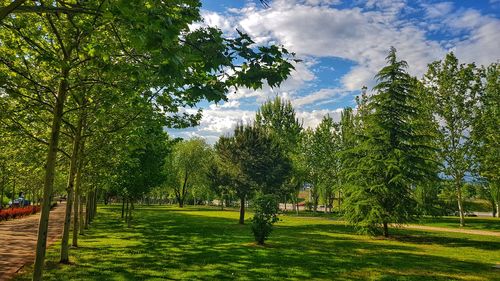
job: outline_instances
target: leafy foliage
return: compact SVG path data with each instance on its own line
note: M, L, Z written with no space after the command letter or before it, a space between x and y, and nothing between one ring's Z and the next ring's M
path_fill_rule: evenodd
M277 197L274 195L267 194L269 195L261 195L256 198L253 202L254 210L254 215L252 219L252 231L254 235L256 242L260 245L264 245L265 240L267 240L272 231L272 225L280 220L277 216L279 210Z

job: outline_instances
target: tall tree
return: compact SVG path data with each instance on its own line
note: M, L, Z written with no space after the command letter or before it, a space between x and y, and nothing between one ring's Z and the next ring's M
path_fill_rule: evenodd
M278 194L280 187L288 177L291 169L291 164L289 159L283 152L278 144L261 128L257 126L252 126L238 125L235 130L233 136L221 137L215 146L218 155L222 161L225 173L229 175L232 186L236 195L240 200L240 214L239 223L244 225L245 209L246 201L253 193L257 191L263 194Z
M203 184L207 174L208 167L207 163L209 159L210 155L209 147L203 139L196 138L189 140L180 142L175 145L171 154L167 156L167 159L165 167L168 177L171 179L167 181L173 186L169 186L173 190L178 203L181 209L184 205L186 197L193 187L198 184Z
M354 166L351 173L344 206L346 219L360 229L373 234L383 233L385 237L389 235L388 228L391 223L400 224L411 221L415 212L415 202L412 195L412 186L432 176L433 171L429 170L428 165L430 159L426 159L427 154L421 152L425 149L433 149L428 143L430 138L425 133L415 129L414 122L420 112L413 102L417 97L411 78L406 72L407 62L397 60L395 48L391 48L387 58L388 65L382 68L376 76L378 83L373 89L377 92L370 97L367 106L367 114L363 119L364 128L360 145L353 149L354 155L358 155L360 159L353 159Z
M255 119L255 125L261 127L277 142L285 154L291 159L297 159L298 147L299 147L302 128L302 125L296 117L295 111L290 101L276 96L273 100L269 100L262 104L260 108L257 111ZM282 185L280 194L286 205L287 198L296 197L297 188L296 179L291 172L288 180ZM292 161L295 171L298 165Z
M500 217L500 162L500 139L499 133L500 115L500 64L495 63L483 70L485 78L485 86L480 95L479 99L480 103L478 107L472 133L474 148L475 171L486 181L486 187L485 194L492 204L494 217L495 213Z
M473 144L471 133L474 117L475 109L477 105L477 95L481 88L481 78L474 64L460 64L458 60L453 53L449 53L443 61L437 61L429 65L428 71L425 77L425 83L426 87L431 93L435 100L435 104L434 111L438 118L440 125L439 130L440 134L439 139L440 155L443 163L442 168L443 175L452 181L455 189L460 217L460 225L465 226L462 186L466 176L472 172Z

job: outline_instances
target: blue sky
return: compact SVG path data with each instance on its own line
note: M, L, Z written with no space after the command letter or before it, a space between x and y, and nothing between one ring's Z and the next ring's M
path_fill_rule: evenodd
M402 0L278 0L270 1L269 7L264 7L256 0L204 0L202 10L204 22L192 26L206 25L217 26L229 36L233 36L236 28L247 33L259 44L282 44L304 61L296 65L296 69L291 76L280 88L274 89L266 87L258 91L243 89L229 93L227 102L218 105L202 103L198 106L204 109L204 116L199 126L181 130L168 130L171 135L184 138L202 137L212 144L220 135L230 133L238 122L251 122L259 105L268 99L277 95L289 99L296 108L298 118L308 127L315 127L326 113L337 119L342 108L355 105L354 98L365 84L370 90L375 82L372 77L385 64L384 59L390 46L395 46L401 59L407 60L410 66L409 73L421 77L428 63L443 58L447 52L453 51L462 62L474 62L479 65L500 61L500 0L429 1L425 0L410 1Z

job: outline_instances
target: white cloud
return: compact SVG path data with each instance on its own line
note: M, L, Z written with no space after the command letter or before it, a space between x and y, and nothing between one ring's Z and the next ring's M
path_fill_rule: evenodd
M329 110L325 109L325 110L300 111L296 111L296 115L299 120L303 125L304 128L313 128L317 127L323 118L324 117L328 115L336 122L340 121L340 117L342 109L340 107L339 109Z
M453 10L454 6L452 2L442 2L440 3L428 4L424 4L423 6L425 10L426 16L433 19L436 18L441 18L447 15Z
M478 64L486 65L500 60L500 20L491 18L478 26L468 39L458 42L455 47L455 52L458 58L465 62L474 62Z
M385 65L385 57L390 46L396 47L399 57L408 61L411 74L420 76L426 71L428 63L443 58L446 52L453 50L461 61L485 64L500 60L500 19L491 15L485 15L477 10L460 8L458 2L446 2L427 4L423 1L387 0L359 0L354 2L358 7L338 9L339 0L273 0L269 8L264 8L260 5L250 4L241 9L231 9L223 14L207 11L202 12L206 25L217 26L228 34L234 34L234 30L238 28L248 33L259 44L277 43L281 44L305 61L296 65L296 70L277 90L266 87L258 91L241 88L230 93L227 102L217 106L211 105L205 110L201 125L190 134L204 135L214 140L219 135L231 132L238 122L250 123L255 115L254 108L267 99L276 95L290 99L297 110L297 116L304 121L305 126L315 127L327 113L335 118L339 117L340 109L320 109L308 111L303 108L317 108L321 104L331 104L335 107L335 101L365 86L371 87L375 84L374 76L379 69ZM327 85L324 89L312 91L307 89L318 81L318 74L313 70L320 58L341 58L352 62L354 66L342 77L337 77L342 84L336 88L332 85ZM430 34L446 34L441 40L431 39ZM420 9L411 17L406 16L416 11L411 9ZM500 1L490 0L492 4Z
M357 64L349 73L342 78L343 86L348 90L358 90L364 85L373 85L373 78L375 74L385 63L384 59L390 46L395 46L400 52L401 57L407 60L412 67L412 72L416 74L422 74L429 62L443 56L444 50L438 43L426 39L425 31L412 26L406 26L400 27L391 21L387 22L387 11L365 11L359 8L342 9L308 6L281 0L274 2L270 9L254 9L242 11L240 23L243 29L260 42L265 42L272 39L282 44L299 55L318 57L339 57L353 61ZM398 0L397 9L389 6L393 1L378 2L367 2L368 7L385 7L390 10L390 18L402 9L404 2Z
M350 93L350 91L346 91L345 89L335 88L331 89L322 89L318 91L312 93L305 96L301 97L291 100L292 104L295 108L301 108L302 106L312 104L320 101L331 100L344 96L346 94Z

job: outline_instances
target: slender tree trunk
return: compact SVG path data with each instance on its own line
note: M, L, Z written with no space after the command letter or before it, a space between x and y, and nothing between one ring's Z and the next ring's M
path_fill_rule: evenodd
M340 213L341 203L341 192L339 189L338 204L338 210Z
M4 190L5 184L5 176L3 173L2 178L2 180L0 194L0 211L3 207ZM5 172L5 170L4 168L2 172Z
M81 216L83 211L82 206L81 177L83 166L83 157L85 140L81 139L79 144L78 157L79 159L77 163L77 168L75 182L75 191L74 214L73 228L72 247L78 247L78 233L83 232L83 228L79 227L82 225ZM82 112L80 118L82 123L82 127L81 131L84 131L85 117L84 112Z
M81 201L80 195L76 191L75 193L73 205L73 219L72 240L72 244L70 244L74 247L78 247L78 241L79 221L79 213L80 199Z
M72 246L74 247L78 247L78 234L80 230L79 225L80 227L80 222L79 218L81 210L80 209L82 197L81 194L81 173L83 157L83 148L84 142L83 144L83 140L79 146L79 150L78 155L80 159L77 164L78 165L75 178L75 194L73 223L73 227Z
M98 194L98 189L96 189L94 193L93 192L94 198L93 202L92 219L93 219L97 213Z
M87 229L88 229L89 225L90 211L89 213L90 207L90 192L87 192L86 201L85 219L85 224L84 228Z
M122 198L122 205L121 216L122 220L124 218L125 204L125 200L126 199Z
M33 275L33 281L41 281L46 250L47 236L49 217L54 180L56 162L60 130L64 108L64 104L66 100L68 89L68 83L67 78L69 75L69 69L62 69L62 79L59 85L57 98L53 113L52 123L47 156L45 167L45 172L41 212L37 239L37 243Z
M129 229L131 226L132 216L132 212L134 208L133 201L130 201L130 207L128 211L129 211L128 218L128 223L127 225Z
M383 222L383 233L384 237L389 237L388 224L387 222Z
M126 205L125 220L127 222L128 222L129 208L129 200L127 199Z
M245 214L245 197L241 197L240 200L240 211L239 224L244 224Z
M84 201L86 200L85 196L81 195L80 201L79 214L79 223L80 221L79 230L79 234L82 235L84 234L85 221L84 212Z
M457 177L456 182L456 187L458 203L459 212L460 220L460 226L463 227L465 226L465 222L463 206L462 198L461 177Z
M83 118L79 118L77 127L73 141L73 147L71 156L67 187L67 195L68 199L66 207L65 218L64 222L61 249L60 263L66 264L69 263L69 238L71 218L71 212L72 204L76 204L74 206L77 216L78 202L78 194L74 192L75 180L78 168L79 162L79 154L81 150L80 146L81 140L81 135L83 124Z
M496 203L496 211L497 217L499 217L500 219L500 203Z
M12 193L12 205L14 205L14 200L16 199L15 190L16 184L16 180L17 179L13 178Z

